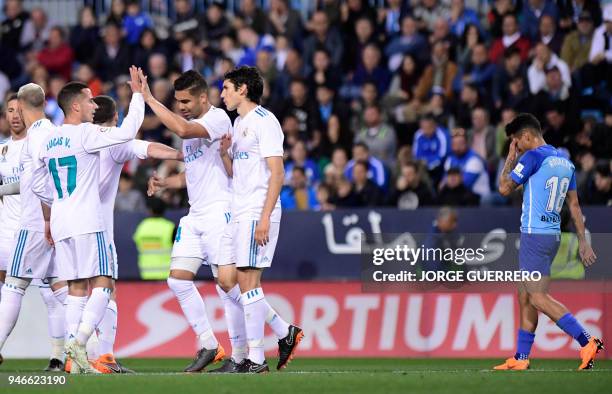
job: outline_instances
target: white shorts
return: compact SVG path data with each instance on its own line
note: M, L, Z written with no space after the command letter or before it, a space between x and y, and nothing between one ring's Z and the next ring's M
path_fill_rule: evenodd
M2 231L0 234L0 271L7 271L7 267L9 266L8 262L10 257L13 245L14 239L14 232Z
M229 213L221 210L204 215L187 215L180 220L172 250L172 259L181 258L194 258L201 259L203 264L218 264L219 251L221 238L225 229L228 225L229 217ZM172 263L171 269L180 268Z
M7 275L20 278L41 279L59 276L54 259L54 249L47 243L43 232L39 232L21 229L17 232L14 238L8 264Z
M55 242L56 258L58 262L60 277L65 280L87 279L99 276L104 276L115 277L115 270L114 257L109 244L107 241L106 232L102 232L83 234L61 240Z
M272 262L278 238L280 226L280 222L274 222L270 223L269 236L269 241L264 247L258 246L255 240L255 229L257 225L257 221L253 220L251 221L232 222L227 228L221 240L220 265L235 264L237 268L248 267L261 268L270 267Z

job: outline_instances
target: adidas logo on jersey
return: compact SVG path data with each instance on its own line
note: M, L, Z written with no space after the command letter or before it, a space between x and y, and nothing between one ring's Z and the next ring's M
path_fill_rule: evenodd
M26 274L32 274L32 270L33 269L29 268L26 270Z

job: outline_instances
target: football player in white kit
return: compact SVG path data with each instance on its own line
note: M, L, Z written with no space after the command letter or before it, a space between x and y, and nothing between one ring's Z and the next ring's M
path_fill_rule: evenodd
M2 285L6 274L6 269L14 236L17 232L21 210L19 191L20 155L27 134L25 124L22 119L16 94L10 94L5 101L5 116L9 126L11 136L8 141L0 146L0 196L3 196L5 204L0 213L0 222L2 226L0 230L0 289ZM31 284L36 284L47 307L48 329L52 344L52 351L48 365L44 370L48 372L61 372L64 368L63 362L64 356L63 352L64 342L64 305L58 298L64 300L68 290L66 285L56 290L55 294L48 284L36 279Z
M135 139L134 140L100 151L100 196L107 235L115 266L113 280L113 292L103 318L97 328L98 340L97 352L99 356L92 366L102 373L121 373L132 372L115 360L113 349L117 328L117 315L116 292L114 284L118 277L118 263L116 249L114 242L114 205L117 194L120 175L125 163L134 159L144 159L148 157L163 160L182 160L182 153L163 144ZM92 123L105 127L115 127L118 122L118 115L115 102L110 96L98 96L93 99L97 106Z
M174 82L175 96L182 116L175 114L154 98L146 85L145 77L141 73L141 83L146 102L166 127L183 139L183 150L185 169L183 173L163 179L155 178L150 181L150 194L165 188L187 188L190 207L189 214L180 220L172 252L170 274L167 282L169 287L174 293L189 323L197 336L198 351L192 363L185 368L185 372L200 372L209 364L223 360L225 352L217 340L207 317L204 302L194 283L196 274L202 264L208 263L217 277L216 270L221 231L229 221L230 182L219 153L220 142L223 136L231 132L231 121L225 111L211 105L208 101L206 80L196 71L191 70L184 73ZM230 307L235 306L235 301L228 300ZM225 294L224 290L217 286L217 290Z
M230 151L233 157L223 154L224 163L232 175L231 224L227 226L221 242L220 264L236 264L237 280L241 293L240 299L244 309L246 333L249 351L248 356L238 367L239 373L261 373L269 370L264 353L264 326L267 320L279 339L279 358L277 369L284 368L292 358L297 346L303 337L303 331L298 327L287 323L272 309L266 300L261 285L261 277L263 269L271 266L280 228L281 208L279 195L284 180L283 157L283 134L280 124L273 114L259 105L263 90L263 79L255 67L242 66L225 74L221 97L229 111L237 110L239 115L235 120Z
M54 296L58 302L53 304L55 308L53 311L54 321L52 328L54 332L53 351L52 357L60 361L63 357L61 350L64 330L62 324L57 324L57 313L62 314L61 306L66 298L66 282L58 280L53 255L53 249L45 239L45 225L39 201L32 190L33 176L42 141L55 126L44 115L45 93L39 85L31 83L20 87L17 97L22 118L28 130L22 147L19 161L20 205L19 221L15 237L11 240L7 274L0 301L0 351L14 327L20 313L22 300L26 289L33 279L48 279ZM59 370L61 366L57 363L52 370ZM51 299L45 302L51 304Z
M103 216L99 190L100 182L100 151L133 140L144 118L144 106L137 69L131 66L130 71L133 94L128 113L121 127L100 127L91 123L96 107L90 89L80 82L69 82L58 93L58 103L65 115L64 124L53 129L43 142L34 174L33 190L42 201L44 217L50 224L46 231L46 238L55 246L59 267L60 276L69 282L69 292L66 304L66 329L69 337L65 347L66 355L72 359L71 373L98 373L89 363L85 346L88 340L104 316L112 291L115 268ZM91 296L87 297L89 284L92 288ZM48 193L48 184L52 185L52 192Z

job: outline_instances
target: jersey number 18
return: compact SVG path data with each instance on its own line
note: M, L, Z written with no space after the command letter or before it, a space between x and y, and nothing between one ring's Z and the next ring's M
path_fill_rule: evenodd
M566 177L562 177L560 181L558 176L554 176L549 178L546 182L546 189L550 189L546 209L547 212L552 212L553 210L558 213L561 211L568 190L570 179Z
M77 169L77 162L76 158L73 154L72 156L63 157L58 159L52 158L49 161L49 169L53 179L56 190L58 195L58 199L63 199L64 195L62 186L57 167L67 167L67 178L66 191L70 196L76 187Z

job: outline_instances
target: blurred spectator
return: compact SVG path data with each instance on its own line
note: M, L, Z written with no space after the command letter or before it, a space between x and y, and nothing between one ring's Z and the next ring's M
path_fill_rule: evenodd
M334 91L336 91L340 86L342 82L342 78L341 73L337 67L331 64L331 61L329 53L325 48L319 48L315 50L312 60L312 66L308 81L310 87L325 85Z
M493 4L487 16L488 21L490 26L490 32L493 38L497 39L503 36L503 20L504 16L510 13L514 13L515 2L511 0L494 0Z
M396 105L403 102L407 102L414 99L414 91L420 78L421 72L420 68L412 55L405 55L398 70L394 73L386 99L387 105Z
M218 2L210 2L208 7L206 8L206 12L204 20L205 36L207 45L212 48L218 49L221 38L231 33L231 25L225 14L224 6ZM249 30L253 31L250 27Z
M342 3L340 7L341 22L343 31L346 39L350 40L354 39L356 21L363 18L369 19L374 24L376 20L376 11L369 5L367 0L348 0Z
M484 100L481 99L481 95L476 85L469 83L463 85L459 99L455 101L455 111L454 116L456 125L459 127L468 128L472 128L472 120L471 113L475 108L484 104Z
M173 37L177 42L188 36L193 38L198 42L204 38L204 31L205 25L202 17L196 14L192 6L192 0L174 0L174 5L175 15L172 26L172 33Z
M392 167L395 159L395 154L397 143L396 133L393 127L387 123L383 122L380 107L374 105L366 107L364 114L365 127L359 130L355 136L355 142L361 142L367 145L371 154L383 161L388 167Z
M612 206L612 176L610 170L610 161L604 161L596 166L593 181L588 188L583 199L585 204L594 205L601 205Z
M361 62L358 66L353 77L353 83L360 88L365 82L370 81L375 83L378 91L381 95L385 93L389 87L391 76L387 68L381 64L381 52L377 45L373 44L368 44L363 50L361 58Z
M401 29L401 21L408 12L409 5L405 2L401 0L388 0L386 3L386 8L379 10L378 19L379 24L382 25L381 28L386 37L391 37L400 33Z
M265 13L262 9L258 7L258 3L254 0L242 0L240 3L240 7L237 16L239 18L248 26L252 28L257 34L261 35L267 32L268 26L268 22L267 17Z
M314 208L323 211L331 211L335 209L335 206L331 202L332 198L332 194L329 186L325 184L321 184L317 186L316 192L316 196L317 206Z
M353 38L347 39L345 34L344 43L345 47L343 65L343 69L350 72L354 71L361 61L361 56L364 48L371 43L377 44L377 41L374 35L375 31L374 24L372 20L366 17L356 20L354 27Z
M521 16L521 33L533 41L537 39L538 31L538 27L543 16L546 15L550 16L556 25L556 23L559 17L558 9L555 3L551 0L528 0L523 3L523 8Z
M416 99L423 101L426 99L433 88L438 87L442 88L446 98L451 99L453 94L452 87L452 83L457 73L457 67L455 63L449 60L449 44L443 41L439 41L433 45L433 49L431 53L431 64L426 67L420 79L415 92Z
M455 56L457 64L459 67L467 65L471 61L473 48L478 44L481 44L485 42L477 26L473 25L468 25L465 29L464 33L460 39L455 49Z
M429 35L428 42L431 45L439 41L444 41L448 42L450 47L453 48L457 47L460 39L451 33L450 28L449 21L443 18L439 18L439 19L435 21L433 29ZM452 51L450 55L451 59L455 60L453 57L454 51ZM425 62L428 58L424 58Z
M341 119L348 119L349 117L348 109L346 107L341 101L336 99L334 95L335 91L329 85L321 85L316 88L316 101L319 111L319 116L323 125L327 125L328 137L333 144L346 144L348 138L350 140L347 130L339 124L338 134L335 136L330 136L329 124L331 117L335 115ZM339 118L335 120L339 122Z
M391 205L400 209L414 209L433 204L434 200L432 193L427 185L421 181L421 175L417 163L411 161L402 165L400 170L400 174L394 184L392 185L391 190L387 198L387 204Z
M65 40L65 33L61 27L55 26L50 30L49 37L47 44L37 55L37 60L52 74L56 74L61 75L64 79L69 80L71 79L72 69L72 64L74 57L72 49Z
M562 78L561 73L557 67L554 67L546 71L545 84L541 90L533 97L530 111L536 114L539 118L543 118L545 111L554 106L560 106L563 111L571 111L575 114L575 108L571 108L569 86L565 84Z
M381 203L382 195L380 188L368 177L368 162L359 160L360 161L356 161L352 169L352 191L356 198L357 206L374 206Z
M461 169L457 168L450 168L447 172L445 182L438 195L437 200L437 205L462 206L474 206L479 204L479 196L471 191L464 185Z
M149 15L142 11L139 0L129 0L127 3L126 14L123 20L123 27L125 31L125 36L126 40L129 45L136 45L139 41L143 31L148 28L153 28L153 23Z
M22 0L6 0L4 6L4 14L6 18L3 20L0 26L1 31L0 38L0 43L4 46L10 48L16 52L19 52L26 47L30 43L29 38L24 35L25 26L28 22L30 18L29 12L25 11L23 8Z
M560 71L563 83L567 88L571 87L571 75L568 65L554 53L550 49L548 46L542 43L538 43L535 48L535 56L533 61L527 72L528 76L529 86L531 94L536 94L546 86L546 71L555 67Z
M492 87L492 83L496 70L496 66L489 61L487 54L487 47L483 44L476 44L473 48L470 62L464 66L460 68L456 76L453 85L454 92L459 92L463 87L464 82L476 85L482 92L490 92Z
M545 14L540 17L538 34L535 43L542 43L548 46L551 51L560 56L561 51L561 47L563 42L563 37L562 33L558 31L555 19L551 15Z
M482 107L477 107L472 112L472 127L469 131L468 136L471 141L470 144L471 149L479 156L485 159L487 163L487 168L490 172L497 167L498 155L496 151L496 132L494 128L490 123L490 115L486 108Z
M66 84L66 80L60 76L55 76L49 79L48 87L45 91L47 95L46 98L45 113L49 118L53 124L58 125L62 125L64 118L64 114L58 104L57 99L59 93L62 87Z
M445 177L447 182L450 169L457 168L461 170L463 185L468 189L482 198L486 198L491 192L487 167L484 159L468 146L467 135L464 129L458 128L451 131L451 153L444 163L444 168L446 172Z
M42 8L36 7L30 11L30 19L27 20L22 32L22 49L38 51L44 47L50 35L51 29L46 12Z
M111 0L110 12L106 19L104 23L105 25L111 23L112 23L118 26L123 26L124 18L126 14L126 5L124 0Z
M316 50L321 48L326 50L330 56L331 64L336 67L340 66L343 55L343 41L338 31L333 27L330 28L329 21L326 14L322 11L316 11L312 17L309 26L312 30L310 35L303 41L303 58L306 64L311 65Z
M292 80L295 79L303 78L304 70L303 62L299 52L295 49L290 49L287 53L286 60L283 68L279 74L276 83L275 90L273 94L275 96L279 99L286 99L289 95L289 86Z
M94 97L99 95L103 93L103 86L101 81L96 75L91 67L87 64L81 64L78 68L75 74L75 79L80 81L86 84Z
M570 138L573 133L573 129L568 121L567 121L565 112L562 106L557 105L552 107L545 113L546 119L546 126L543 131L543 135L546 143L551 145L557 148L562 147L569 147Z
M192 37L185 37L179 44L179 51L175 58L175 62L177 69L181 72L185 72L189 70L203 70L205 65L201 48L197 45Z
M361 87L359 98L352 101L351 106L352 111L351 130L357 130L365 126L363 115L366 107L370 105L374 105L378 104L378 99L379 93L375 82L371 81L366 81Z
M286 162L285 167L285 183L289 184L293 175L292 171L294 168L299 167L305 175L309 185L312 185L319 181L319 174L317 164L312 160L308 158L305 143L301 141L297 141L291 149L289 161Z
M327 140L332 148L336 148L338 147L347 150L351 148L352 142L352 133L347 129L346 125L341 122L339 116L335 114L332 114L329 119L327 123Z
M142 68L147 76L150 72L148 65L149 58L155 53L166 54L165 48L160 42L154 30L146 28L148 29L144 29L140 37L138 45L133 48L133 63L137 66Z
M169 72L168 67L167 58L163 54L157 53L153 53L148 60L148 67L149 73L148 77L149 82L153 82L158 80L167 78Z
M348 161L348 156L346 151L342 147L338 147L334 149L331 157L331 161L324 169L324 177L325 183L333 187L337 185L339 181L343 178L345 173Z
M428 45L427 46L427 41L418 31L417 23L413 17L408 15L402 19L401 28L401 35L391 40L385 49L385 55L389 60L389 70L396 70L400 65L403 56L409 55L420 60L426 60L425 56Z
M104 34L102 42L97 47L94 55L93 66L98 70L100 78L104 81L112 81L119 75L127 73L131 61L129 47L122 41L120 27L114 23L110 23L105 26L103 34Z
M601 123L594 125L591 133L592 149L593 153L599 158L606 159L612 159L612 108L608 108L605 114L603 123Z
M290 84L289 90L290 94L289 100L284 103L280 112L282 118L290 114L294 116L298 120L300 136L303 140L309 140L312 136L315 130L321 131L321 124L317 107L308 94L308 89L303 79L294 79Z
M313 210L318 209L318 203L315 188L308 181L303 167L293 166L290 172L290 179L288 185L284 186L280 194L281 205L284 210Z
M564 39L561 51L561 57L568 65L572 72L580 68L588 62L594 28L593 19L592 15L587 11L583 11L580 15L577 24L577 29L566 35Z
M511 97L516 97L520 91L512 91L511 82L516 80L517 78L526 81L527 73L525 65L522 63L519 49L515 48L510 48L505 50L504 55L503 66L498 67L493 82L493 90L492 97L497 108L499 108L503 105L513 107L512 103L509 103ZM527 94L528 90L524 88L525 94Z
M354 144L352 151L352 159L346 164L345 175L348 180L352 181L353 169L357 161L368 163L367 174L368 179L371 179L378 186L385 189L387 185L387 172L382 162L377 158L370 154L368 146L360 141Z
M79 13L79 23L70 30L70 45L74 51L75 56L75 60L81 63L90 62L94 55L96 47L100 38L100 33L94 13L93 9L89 6L84 6Z
M275 36L280 35L286 35L292 45L300 41L303 28L301 15L297 11L290 8L288 0L271 0L268 15L268 19L271 33Z
M142 193L135 189L134 188L133 177L126 173L122 173L120 177L119 188L115 202L115 211L135 212L146 213L146 207L145 200Z
M598 80L605 80L609 86L612 86L612 3L605 6L603 13L603 24L597 28L594 33L589 54L589 62L593 64L596 68Z
M505 50L509 48L517 48L520 52L521 61L526 62L529 56L530 42L528 38L522 36L519 30L517 19L514 14L506 14L503 18L503 24L502 26L503 36L494 41L489 52L490 58L493 63L497 63L501 61Z
M579 21L580 14L585 11L589 13L593 18L594 26L599 26L602 21L601 14L602 14L599 0L561 0L557 2L560 13L560 18L559 22L560 28L566 31L571 30Z
M476 12L472 9L465 7L465 0L452 0L451 3L450 17L451 29L452 33L457 37L462 37L467 26L472 25L476 26L480 29L480 21Z
M440 179L442 172L442 165L448 153L449 137L447 131L438 125L434 117L430 114L427 114L420 119L420 128L415 134L412 146L413 152L413 158L424 162L431 178L436 181Z
M441 18L446 18L451 14L447 2L438 0L421 0L413 9L413 15L418 20L420 25L418 28L431 31L434 29L434 25L437 20Z
M350 181L343 177L338 180L335 192L329 200L329 203L337 207L342 207L346 208L359 206L360 202L354 192L353 187Z

